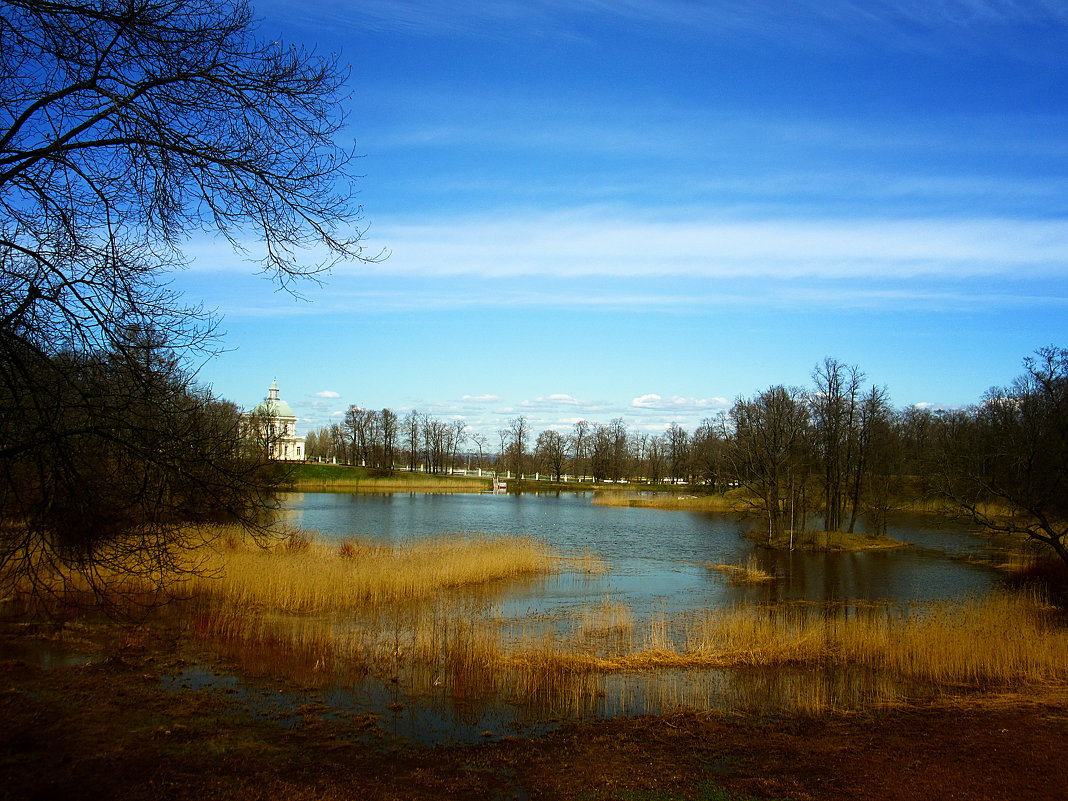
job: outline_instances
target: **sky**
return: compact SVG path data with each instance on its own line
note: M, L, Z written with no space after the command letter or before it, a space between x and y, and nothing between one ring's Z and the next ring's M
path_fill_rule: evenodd
M219 312L224 352L198 365L200 380L246 409L261 401L273 379L298 416L300 433L337 421L349 405L462 418L487 437L521 414L535 431L622 418L633 431L656 433L675 421L688 429L772 385L811 387L813 370L827 357L858 368L898 406L958 407L978 402L989 387L1010 383L1033 350L1068 340L1068 4L1003 0L708 0L360 0L252 0L264 35L338 54L351 68L344 145L356 148L364 253L386 255L376 264L341 264L319 284L301 284L298 297L279 290L221 240L189 242L190 267L173 280L188 300Z

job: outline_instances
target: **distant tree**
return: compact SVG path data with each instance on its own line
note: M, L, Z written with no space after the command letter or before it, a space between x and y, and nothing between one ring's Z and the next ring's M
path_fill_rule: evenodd
M869 393L860 400L855 447L850 471L851 483L849 494L850 515L847 531L853 534L862 506L863 495L867 495L868 505L885 527L885 521L889 499L887 484L890 479L892 425L888 390L873 385ZM880 498L876 503L871 492L879 492ZM884 483L882 488L876 486L877 481Z
M571 472L581 478L589 473L589 441L590 423L585 420L578 420L573 425L570 440L572 465Z
M589 469L590 474L595 482L600 482L612 477L612 462L614 447L614 439L610 427L602 424L595 424L589 435L588 453Z
M467 422L462 419L458 418L453 420L450 433L450 438L452 453L452 464L454 469L460 467L460 450L469 437L469 428Z
M712 418L705 418L695 431L691 441L691 456L692 468L697 481L710 487L713 491L722 490L726 472L723 432L725 427L723 421ZM726 416L721 411L720 416Z
M667 461L665 454L669 451L665 436L654 436L649 439L647 445L645 453L645 472L647 480L651 483L656 484L660 483L664 477Z
M805 469L806 434L809 420L807 403L801 390L775 386L748 400L739 399L730 410L730 419L733 430L727 450L735 475L754 496L758 507L767 519L770 540L784 535L789 514L789 505L793 503L798 477Z
M566 459L566 438L557 431L550 429L542 432L537 439L536 450L540 460L556 482L561 481L564 471Z
M380 413L382 441L382 467L392 474L395 466L395 456L399 426L398 418L395 412L384 407Z
M612 419L604 431L609 439L609 450L607 476L616 482L628 477L630 469L630 458L629 433L622 417Z
M689 436L685 429L672 421L666 433L666 437L668 446L669 468L672 484L687 479L689 471Z
M421 426L421 416L419 412L413 409L406 414L403 421L404 442L408 453L408 466L410 471L414 472L417 468L419 461L419 453Z
M529 425L525 416L518 416L510 421L508 425L509 442L507 447L509 462L517 478L521 477L525 469L526 455L530 433Z
M1049 547L1068 565L1068 372L1068 350L1046 346L1024 361L1025 371L1010 387L991 389L978 407L943 417L940 433L942 492L981 525L994 532L1022 534Z
M828 357L814 371L815 390L810 396L811 412L814 429L815 452L824 477L824 528L828 531L841 530L855 462L858 428L860 383L865 375L855 366L848 366Z
M471 435L471 439L478 451L478 469L482 469L484 457L484 449L487 442L485 435L479 432L476 432Z

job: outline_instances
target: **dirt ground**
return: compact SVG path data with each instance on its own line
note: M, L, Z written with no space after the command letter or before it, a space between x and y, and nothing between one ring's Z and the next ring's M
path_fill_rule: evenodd
M466 747L393 747L360 739L370 726L368 719L328 721L318 705L300 710L301 725L284 727L251 714L233 695L217 690L161 691L161 677L177 675L187 662L174 647L125 646L102 661L43 669L22 658L0 661L0 799L272 799L585 799L589 801L695 798L872 799L1068 799L1068 689L969 699L875 714L781 719L692 713L567 725L540 739L504 739Z

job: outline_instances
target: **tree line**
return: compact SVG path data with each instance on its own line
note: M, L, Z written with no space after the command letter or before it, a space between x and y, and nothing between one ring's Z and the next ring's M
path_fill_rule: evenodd
M461 419L443 420L413 410L401 418L394 412L349 408L343 421L307 434L306 455L389 470L399 467L437 472L477 466L518 477L682 485L713 493L740 486L753 511L763 518L771 538L816 527L826 531L854 532L862 521L869 532L885 533L891 512L917 500L939 500L961 510L992 530L1021 532L1048 545L1068 564L1065 542L1068 514L1068 350L1048 346L1024 360L1025 372L1009 386L991 388L977 404L963 409L893 408L887 387L868 382L861 368L828 357L814 367L810 387L774 386L735 401L731 408L704 420L691 431L673 422L661 433L635 432L620 417L603 424L580 419L567 429L549 428L535 435L528 420L520 415L498 429L492 445L483 434L472 433Z

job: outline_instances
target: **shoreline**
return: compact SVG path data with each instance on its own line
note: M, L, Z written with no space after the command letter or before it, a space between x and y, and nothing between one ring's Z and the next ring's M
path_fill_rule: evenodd
M996 797L1035 801L1058 798L1068 784L1068 690L1023 688L992 695L945 696L932 702L858 714L832 711L819 717L712 713L681 709L658 715L561 722L540 736L517 737L489 731L482 744L424 746L396 742L378 732L389 722L331 708L329 693L311 689L307 705L281 716L254 714L241 691L191 686L183 677L189 669L233 669L164 637L130 634L92 662L42 668L17 659L0 659L0 710L6 722L0 741L7 798L116 799L226 797L242 801L268 797L280 801L359 796L366 799L513 798L662 801L690 798L749 800L772 798L818 801ZM289 685L261 676L262 693L277 693Z

